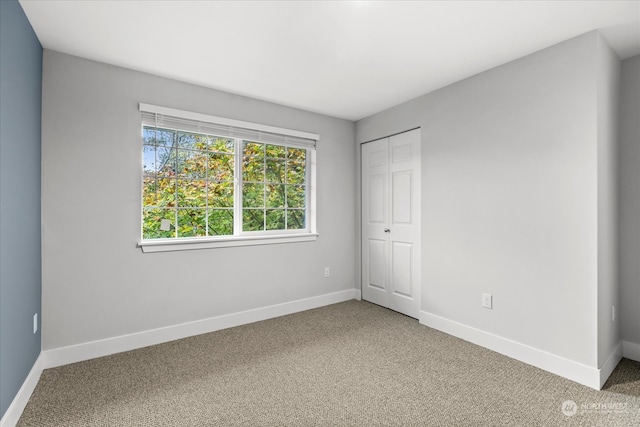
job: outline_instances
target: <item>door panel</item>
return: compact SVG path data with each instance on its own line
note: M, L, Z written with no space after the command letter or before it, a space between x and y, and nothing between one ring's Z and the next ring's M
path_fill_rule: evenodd
M387 164L387 155L386 148L382 147L376 147L378 148L371 147L372 150L370 154L369 167L373 167L380 166L384 167L386 170Z
M368 194L369 198L369 223L371 224L375 223L382 224L385 218L384 193L386 175L374 175L369 177L369 190Z
M392 292L406 297L413 298L413 293L411 276L412 270L412 243L394 242L392 252L391 282L393 285Z
M411 215L412 207L412 171L404 171L392 173L392 192L391 196L392 202L392 223L396 225L400 224L411 225L412 221Z
M369 239L369 286L378 288L384 291L386 287L386 267L385 269L386 261L386 241L380 240Z
M412 156L413 152L411 144L397 144L392 147L392 162L395 163L410 161L412 160ZM391 138L395 138L395 136Z

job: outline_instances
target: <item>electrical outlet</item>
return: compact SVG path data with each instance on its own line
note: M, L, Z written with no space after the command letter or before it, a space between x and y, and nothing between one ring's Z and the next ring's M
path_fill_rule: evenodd
M35 313L33 317L33 334L36 334L38 329L38 313Z
M492 309L492 295L487 293L483 293L482 296L482 307L490 309Z
M330 269L329 267L325 267L324 270L324 277L326 278L330 277Z

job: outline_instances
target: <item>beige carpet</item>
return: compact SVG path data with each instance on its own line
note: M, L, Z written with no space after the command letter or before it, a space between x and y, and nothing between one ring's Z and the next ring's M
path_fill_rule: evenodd
M418 324L416 320L365 302L351 301L305 312L44 371L18 426L231 426L373 426L377 425L440 426L545 426L568 425L605 426L640 426L640 363L623 359L602 392L594 390ZM572 416L562 414L562 403L569 400L576 403L563 408Z

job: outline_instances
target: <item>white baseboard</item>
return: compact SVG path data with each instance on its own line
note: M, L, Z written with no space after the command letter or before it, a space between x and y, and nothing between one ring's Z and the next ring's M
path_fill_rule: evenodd
M622 358L623 348L623 344L621 341L614 349L602 366L599 370L600 377L598 390L602 389L602 387Z
M462 339L555 374L600 391L602 385L601 380L605 372L601 369L594 368L536 348L454 321L421 310L419 320L422 324ZM614 358L610 358L612 363Z
M55 367L131 350L233 327L333 304L357 298L358 291L354 289L349 289L342 291L318 296L230 314L126 335L88 342L76 345L42 351L43 369Z
M361 299L361 290L359 289L355 289L355 294L354 299L358 300L359 302Z
M0 421L0 427L14 427L17 423L25 408L34 390L37 385L43 370L42 361L42 352L38 357L15 397Z
M627 341L623 341L622 346L622 356L629 359L640 362L640 344L635 343Z

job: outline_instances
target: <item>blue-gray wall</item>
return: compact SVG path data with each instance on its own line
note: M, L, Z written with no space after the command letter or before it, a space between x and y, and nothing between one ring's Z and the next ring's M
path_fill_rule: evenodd
M41 116L42 48L19 3L15 0L0 0L0 417L4 415L30 371L40 352L41 346L40 327L37 334L33 334L33 315L41 311L41 190Z

